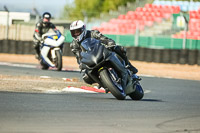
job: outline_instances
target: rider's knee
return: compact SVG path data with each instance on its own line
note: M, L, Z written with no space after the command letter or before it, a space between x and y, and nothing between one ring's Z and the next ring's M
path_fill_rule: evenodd
M39 48L40 44L40 43L35 41L33 45L33 47L36 48L34 49Z
M116 47L115 45L114 51L117 53L121 54L126 55L126 48L125 48L122 46L117 45Z

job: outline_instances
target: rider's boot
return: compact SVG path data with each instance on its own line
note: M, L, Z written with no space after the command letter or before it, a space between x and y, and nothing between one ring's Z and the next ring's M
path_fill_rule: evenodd
M140 77L135 74L134 75L133 73L132 78L134 81L138 81L142 80Z
M116 45L118 46L115 46L113 50L121 57L124 59L126 65L126 69L127 68L134 74L135 74L139 71L133 66L132 65L129 61L126 55L126 49L123 47Z
M125 58L125 63L128 64L126 67L127 68L132 72L132 76L134 80L140 81L142 79L140 77L135 74L138 72L137 68L136 68L129 62L127 58Z
M133 73L131 74L136 74L138 71L129 61L127 57L124 58L126 64L126 68L127 68Z
M128 64L126 67L127 68L133 73L131 74L136 74L138 71L129 61Z

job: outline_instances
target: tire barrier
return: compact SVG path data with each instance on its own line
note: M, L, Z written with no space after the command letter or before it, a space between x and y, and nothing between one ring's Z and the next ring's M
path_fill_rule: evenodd
M200 65L200 50L180 49L157 49L138 47L126 47L127 51L127 55L130 60L134 60L150 62L165 63L179 64L183 64L196 65L194 64ZM20 54L34 54L35 52L34 48L33 47L33 42L31 41L24 41L6 40L0 40L0 53ZM70 43L65 43L64 47L63 48L63 55L66 56L73 56L75 55L71 52Z
M127 56L128 56L130 60L138 60L138 55L139 51L138 53L139 47L132 48L130 47L126 47L127 51Z
M141 61L145 61L145 54L143 53L146 53L146 48L139 48L137 56L139 58L137 60Z
M190 65L198 64L197 63L197 50L189 50L188 53L188 60L189 58L188 63Z
M180 52L179 63L182 64L186 64L188 61L188 57L187 59L188 55L188 50L184 49L186 50L181 50Z
M130 60L136 60L149 62L164 63L179 64L183 64L196 65L194 64L200 65L200 50L179 49L155 49L139 47L127 47L127 55Z
M170 63L170 60L171 56L170 58L171 54L170 52L172 52L168 49L164 49L166 50L163 50L162 61L164 63Z
M200 65L200 50L198 50L197 53L198 54L197 57L197 64Z
M162 50L158 49L160 50L156 49L153 49L153 54L154 52L153 57L153 62L160 63L162 58L162 51L164 50L160 49ZM145 52L144 54L146 54Z
M179 55L180 51L178 50L172 50L171 53L171 63L174 64L180 63L179 62L179 60L178 60L180 57L180 53Z
M146 48L145 52L146 50L146 54L144 56L144 60L148 62L152 62L153 60L153 50L151 49Z

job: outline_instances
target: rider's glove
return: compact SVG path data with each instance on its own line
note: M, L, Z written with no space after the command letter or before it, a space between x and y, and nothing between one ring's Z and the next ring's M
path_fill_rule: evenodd
M44 42L43 38L42 40L41 38L40 43L43 44Z
M81 63L80 63L79 67L82 71L83 70L87 68L85 64Z
M109 45L111 46L107 45L106 44L106 48L108 48L108 49L113 51L114 50L116 45Z

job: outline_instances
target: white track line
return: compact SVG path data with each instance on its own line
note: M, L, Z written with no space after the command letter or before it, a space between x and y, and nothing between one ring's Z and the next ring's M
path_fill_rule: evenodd
M67 88L63 88L62 90L55 90L57 89L53 90L46 90L45 93L57 93L70 92L74 92L81 93L79 92L84 93L97 93L97 92L86 90L80 88L70 87L65 87Z
M19 67L32 68L37 68L37 66L35 65L21 64L14 63L4 62L0 62L0 65L4 65L11 66ZM149 75L142 74L138 74L138 76L149 77L158 77L161 78L159 76ZM77 69L72 69L64 68L61 70L74 71L81 71ZM173 77L161 77L163 78L167 78L171 79Z
M4 65L11 66L19 67L32 68L37 68L37 66L35 65L21 64L12 63L4 62L0 62L0 65Z

